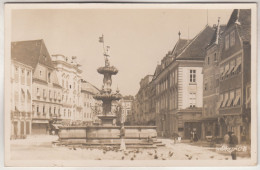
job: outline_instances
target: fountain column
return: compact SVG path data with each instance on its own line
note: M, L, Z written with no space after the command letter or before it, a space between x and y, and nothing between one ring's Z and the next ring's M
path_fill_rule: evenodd
M108 57L110 56L106 53L104 53L105 59L105 66L97 69L98 73L103 74L104 78L103 77L103 82L102 89L99 94L96 94L93 99L100 100L104 103L102 105L103 111L101 115L98 115L98 118L101 119L101 124L104 126L112 126L113 124L113 120L117 118L116 117L115 113L112 113L111 110L112 102L116 100L120 100L121 99L121 95L118 90L116 93L112 93L111 84L112 86L112 75L116 75L118 72L118 71L114 66L110 66L110 63Z

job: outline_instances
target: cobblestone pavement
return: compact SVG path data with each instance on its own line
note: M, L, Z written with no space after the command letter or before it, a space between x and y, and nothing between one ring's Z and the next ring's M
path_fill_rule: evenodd
M180 143L174 144L172 140L168 139L158 139L165 143L165 147L159 147L156 149L128 149L124 152L116 150L113 150L78 148L58 146L56 147L52 146L51 142L56 140L59 138L56 136L31 136L26 139L12 140L11 143L11 159L14 160L123 160L121 159L128 160L230 160L231 156L228 154L220 154L216 152L214 148L210 148L191 145L187 143ZM236 159L250 159L247 157L239 157Z

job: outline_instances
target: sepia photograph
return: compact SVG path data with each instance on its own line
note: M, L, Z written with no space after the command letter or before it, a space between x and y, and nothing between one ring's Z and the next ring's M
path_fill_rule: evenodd
M62 3L14 4L7 4L5 6L5 148L5 166L78 166L85 167L108 166L248 166L257 165L257 48L256 44L257 14L256 3L232 4L195 4L97 4L93 3L71 4Z

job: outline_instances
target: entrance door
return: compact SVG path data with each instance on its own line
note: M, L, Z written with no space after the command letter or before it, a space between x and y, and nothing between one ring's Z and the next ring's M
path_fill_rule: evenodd
M18 134L18 122L14 122L14 136L17 136Z
M30 133L30 122L27 121L26 124L26 134L29 135Z
M22 135L26 134L24 132L24 122L23 121L19 123L21 123L21 135Z

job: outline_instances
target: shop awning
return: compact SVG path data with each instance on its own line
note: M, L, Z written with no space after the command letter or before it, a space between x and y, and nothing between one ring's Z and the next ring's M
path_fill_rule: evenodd
M48 124L50 122L47 120L32 120L32 123L44 124Z
M58 129L63 126L60 124L52 124L52 126L56 129Z

